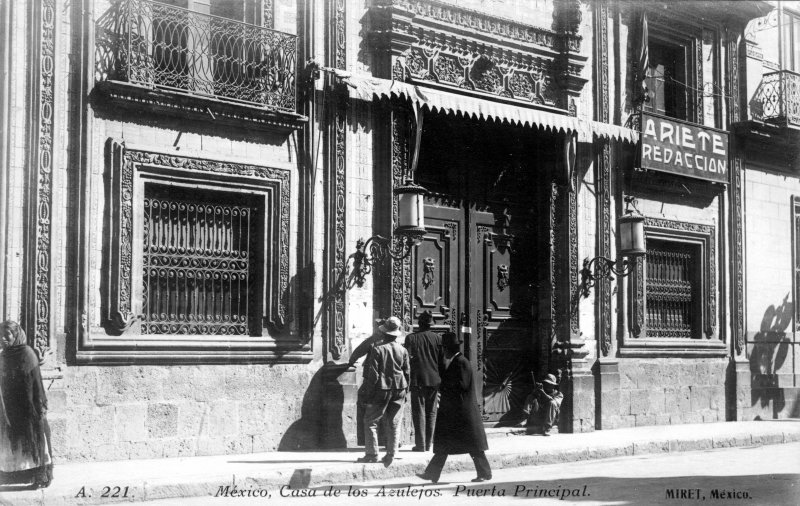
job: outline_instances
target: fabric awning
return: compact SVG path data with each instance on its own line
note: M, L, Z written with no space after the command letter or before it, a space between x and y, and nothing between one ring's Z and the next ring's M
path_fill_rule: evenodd
M638 132L625 127L594 121L590 121L542 110L457 94L403 82L365 76L359 76L340 71L335 73L350 87L350 97L371 101L373 97L404 98L432 112L439 112L478 119L505 121L516 125L536 127L556 132L576 133L580 141L590 141L593 135L602 138L610 138L633 143L638 142L639 136Z

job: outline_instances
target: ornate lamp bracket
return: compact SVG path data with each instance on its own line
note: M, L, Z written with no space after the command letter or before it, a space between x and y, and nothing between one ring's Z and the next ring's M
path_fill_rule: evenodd
M353 263L352 270L346 285L347 290L355 286L362 287L366 279L376 264L382 264L389 258L396 260L402 260L409 257L414 248L420 243L424 235L424 231L411 233L407 232L398 236L393 246L393 239L378 235L373 236L366 240L362 238L356 242L356 251L349 256L348 260L352 259Z
M580 271L581 279L579 288L580 294L583 298L588 298L591 289L597 285L597 280L605 278L611 281L614 277L623 278L631 273L633 269L634 262L627 258L623 259L621 264L618 268L615 260L605 257L596 257L592 259L584 259L582 271Z

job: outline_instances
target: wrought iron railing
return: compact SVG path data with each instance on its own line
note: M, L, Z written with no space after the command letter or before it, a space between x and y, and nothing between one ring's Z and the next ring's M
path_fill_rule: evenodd
M751 117L756 120L774 122L800 127L800 74L784 70L764 74L760 83L750 103Z
M106 44L106 48L98 47L98 53L106 51L114 56L112 71L100 69L101 78L114 78L145 86L163 88L230 101L242 102L289 112L295 112L296 97L297 37L293 35L226 18L200 13L150 0L121 0L112 19L98 19L98 45Z

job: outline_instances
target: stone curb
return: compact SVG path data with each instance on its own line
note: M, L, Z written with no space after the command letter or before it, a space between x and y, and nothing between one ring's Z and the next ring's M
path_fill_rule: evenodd
M76 498L74 492L66 493L64 486L33 492L27 492L22 496L6 493L0 496L0 505L26 506L31 505L83 505L150 501L160 499L200 497L213 495L220 486L236 484L240 489L271 489L274 497L277 489L293 482L312 487L409 477L424 471L426 462L405 463L400 459L387 469L380 464L344 464L315 466L313 462L308 463L308 472L298 477L298 470L267 470L257 476L211 476L176 479L165 478L145 481L130 489L131 498L109 499L98 497L99 492L91 491L94 497ZM563 448L554 448L521 452L488 453L487 457L494 469L553 464L628 456L778 444L800 441L800 431L775 430L768 433L753 434L742 432L720 436L676 439L636 440L613 443L598 443L586 445L567 445ZM448 458L445 473L474 470L471 459L465 454ZM87 484L87 495L93 485Z

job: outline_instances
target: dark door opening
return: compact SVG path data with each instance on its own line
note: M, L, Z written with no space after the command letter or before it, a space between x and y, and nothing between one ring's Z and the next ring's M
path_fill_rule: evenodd
M540 340L550 337L537 335L538 305L542 283L548 279L549 247L549 192L561 141L553 135L531 128L523 128L491 122L479 122L439 115L426 118L416 180L430 191L425 208L427 234L413 257L413 321L421 312L429 309L434 315L434 329L439 332L452 331L460 334L464 343L464 353L473 365L481 411L485 421L493 425L520 421L522 405L532 386L532 373L541 376L535 369Z

